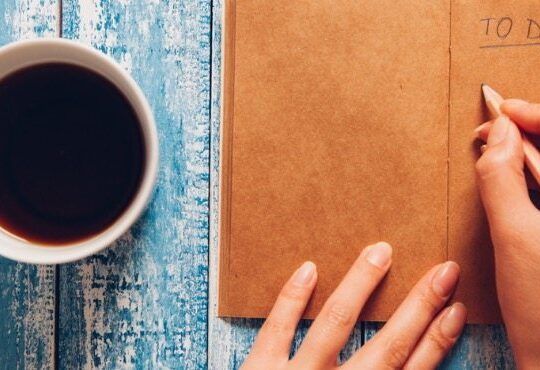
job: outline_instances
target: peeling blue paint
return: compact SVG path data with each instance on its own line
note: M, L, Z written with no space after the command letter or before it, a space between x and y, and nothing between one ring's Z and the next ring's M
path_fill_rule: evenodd
M208 243L208 211L210 52L210 1L132 1L128 2L98 1L83 10L79 1L63 0L64 25L63 37L79 39L110 55L128 69L144 91L155 114L160 141L161 160L156 192L145 215L124 238L104 253L74 264L61 266L60 273L59 369L95 368L110 369L123 368L149 369L154 368L206 368L207 359Z

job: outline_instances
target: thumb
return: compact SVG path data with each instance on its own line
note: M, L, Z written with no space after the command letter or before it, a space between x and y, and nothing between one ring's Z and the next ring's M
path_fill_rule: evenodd
M481 197L489 222L491 226L501 223L506 224L516 216L519 220L523 215L536 210L529 197L524 174L524 156L521 135L515 124L505 115L495 120L489 134L487 142L487 148L476 164L477 179Z

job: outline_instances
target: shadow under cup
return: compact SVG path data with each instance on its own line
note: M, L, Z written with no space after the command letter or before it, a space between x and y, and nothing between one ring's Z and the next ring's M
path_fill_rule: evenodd
M14 260L36 263L62 263L82 258L103 249L126 231L140 215L148 201L155 182L158 158L158 145L155 124L150 108L140 89L127 73L112 60L95 50L75 42L59 39L44 39L14 43L0 49L0 254Z

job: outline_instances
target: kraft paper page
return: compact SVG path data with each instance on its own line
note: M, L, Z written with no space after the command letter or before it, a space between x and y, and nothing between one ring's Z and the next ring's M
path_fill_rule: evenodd
M421 275L434 264L453 258L461 265L463 273L456 297L468 305L470 322L496 322L500 320L493 280L493 257L484 216L475 185L474 164L479 154L472 130L488 116L482 105L480 84L486 81L506 95L540 100L533 67L540 54L540 27L534 19L536 5L531 1L510 6L494 1L412 1L403 3L386 0L375 2L339 1L227 1L225 8L221 201L219 314L223 316L266 317L283 283L304 260L312 260L318 265L319 283L305 316L313 318L363 247L382 239L394 245L393 268L362 314L363 320L386 320Z

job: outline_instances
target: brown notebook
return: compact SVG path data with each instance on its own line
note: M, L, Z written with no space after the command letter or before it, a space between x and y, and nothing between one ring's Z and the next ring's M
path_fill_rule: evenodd
M360 317L364 320L386 320L418 279L430 266L448 259L458 261L463 271L455 297L469 306L469 322L490 323L500 322L493 275L493 257L486 221L475 184L474 165L479 151L472 129L488 118L482 101L481 82L488 83L505 95L540 101L540 12L537 1L435 1L237 0L225 0L223 115L222 126L219 316L265 317L287 277L305 260L313 260L318 266L319 282L305 317L314 317L363 247L382 239L394 245L393 268Z

